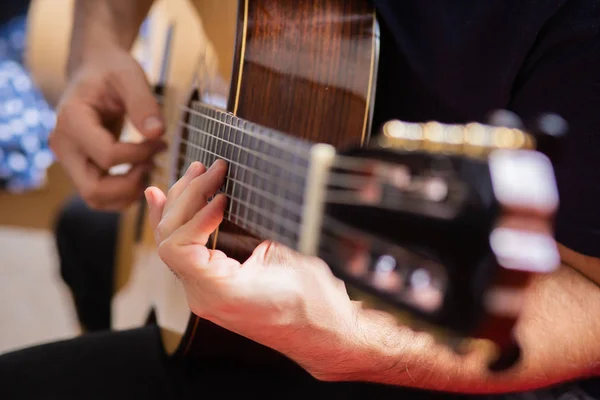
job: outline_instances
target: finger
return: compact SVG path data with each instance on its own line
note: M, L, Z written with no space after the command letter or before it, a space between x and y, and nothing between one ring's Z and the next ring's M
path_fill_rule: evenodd
M149 161L154 155L166 149L166 143L159 139L145 141L141 143L127 143L119 142L112 133L103 126L99 114L92 108L73 103L69 108L65 108L58 129L63 135L76 144L78 148L102 170L106 171L115 165L127 163L136 164Z
M218 227L222 221L225 208L227 203L227 199L225 195L221 194L215 197L210 203L195 214L193 218L176 230L172 235L172 241L174 245L184 246L189 245L198 245L205 246L210 236Z
M101 210L122 210L130 205L141 197L144 188L145 178L153 166L146 164L139 164L134 166L127 174L114 176L110 175L104 175L94 164L88 163L79 170L72 170L74 181L84 182L78 186L82 197L90 207Z
M155 232L162 217L163 211L164 206L166 202L166 197L163 192L159 189L155 187L151 187L145 190L145 195L149 210L149 219L152 230Z
M106 171L113 166L126 163L136 164L148 161L156 154L166 149L166 143L161 140L150 140L139 143L128 143L120 142L107 130L101 125L96 115L89 113L85 119L86 113L82 113L80 117L73 121L73 126L71 131L79 135L75 140L86 155L102 170Z
M168 236L174 231L187 222L200 210L207 205L208 199L215 194L222 185L224 180L226 169L226 163L223 161L216 161L207 172L193 179L187 186L179 197L169 208L164 210L163 218L159 225L160 235L163 239Z
M168 191L166 203L165 207L165 211L169 210L174 202L178 199L181 194L190 183L194 179L202 174L206 172L206 168L202 163L198 162L193 162L188 168L184 176L179 179Z
M122 68L118 74L111 75L111 80L114 88L125 105L126 111L132 123L139 132L146 137L152 139L157 138L163 134L165 126L160 108L153 94L149 83L141 66L133 60L131 62L131 68Z
M103 167L107 169L116 165L123 164L135 164L144 163L150 161L154 155L163 151L167 148L167 144L163 141L159 140L148 141L138 143L128 143L116 141L110 146L108 159L106 163Z

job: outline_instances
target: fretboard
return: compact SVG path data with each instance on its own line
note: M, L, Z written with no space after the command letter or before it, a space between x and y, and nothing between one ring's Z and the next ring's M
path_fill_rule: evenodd
M225 214L225 218L260 238L278 241L292 248L297 248L299 239L305 187L308 172L311 143L284 134L271 129L265 128L199 102L193 102L184 121L179 155L181 159L178 177L182 175L193 161L199 161L208 167L217 159L223 159L229 163L228 175L221 191L228 196L229 202Z

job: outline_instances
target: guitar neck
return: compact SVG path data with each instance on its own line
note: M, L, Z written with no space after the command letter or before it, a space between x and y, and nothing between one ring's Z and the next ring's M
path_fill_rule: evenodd
M182 124L186 128L178 149L178 168L180 176L193 161L199 161L209 167L216 159L223 159L229 163L229 171L221 191L226 194L229 200L225 215L226 219L260 238L275 240L295 249L299 246L302 224L302 216L310 162L311 143L249 122L200 102L193 101Z

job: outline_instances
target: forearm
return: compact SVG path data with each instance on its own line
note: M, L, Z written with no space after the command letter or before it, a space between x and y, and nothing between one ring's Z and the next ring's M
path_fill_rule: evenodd
M551 275L535 279L516 330L518 339L523 349L523 361L509 372L494 374L487 371L486 367L489 355L484 346L473 346L473 350L465 356L456 355L446 348L434 343L429 334L415 333L406 328L398 328L388 315L371 311L361 311L360 335L356 345L363 349L356 352L356 358L349 357L346 365L340 364L337 373L324 377L328 380L364 380L388 384L467 393L493 393L531 389L585 376L599 374L600 356L600 321L597 317L600 313L600 287L570 267L564 265ZM350 366L361 365L360 372Z
M102 55L104 49L117 47L129 50L138 34L140 26L148 12L154 0L76 0L75 4L73 29L71 36L70 53L67 68L67 74L71 75L81 63Z

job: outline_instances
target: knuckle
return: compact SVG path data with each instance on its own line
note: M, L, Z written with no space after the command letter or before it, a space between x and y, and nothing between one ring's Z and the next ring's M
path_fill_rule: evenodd
M96 162L99 168L104 169L102 170L107 170L112 167L113 161L113 156L111 151L101 150L100 150L96 156Z
M167 239L162 241L158 243L157 248L157 253L161 260L171 268L172 268L173 246L171 240ZM180 276L179 271L173 271Z
M160 241L157 246L157 252L160 258L164 260L165 262L165 258L167 258L170 252L170 244L168 240L163 240L165 241Z
M158 224L155 232L157 243L162 244L166 240L169 235L169 231L166 222L162 219Z
M167 190L167 194L166 197L170 199L171 198L177 193L178 193L180 185L180 182L177 182Z

